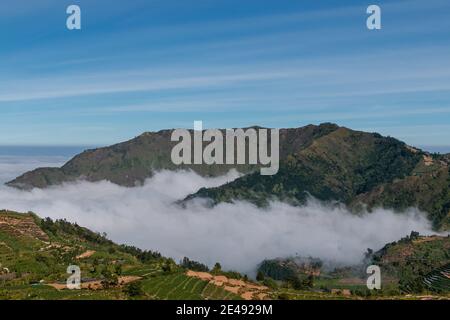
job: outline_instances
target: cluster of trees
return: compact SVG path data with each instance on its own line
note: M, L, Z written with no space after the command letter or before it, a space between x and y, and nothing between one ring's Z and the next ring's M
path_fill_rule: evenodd
M262 271L258 271L256 278L257 281L262 283L264 285L272 289L277 289L278 287L278 285L276 281L269 277L266 277Z
M75 223L71 223L63 219L53 221L52 219L47 217L47 218L41 220L40 226L44 232L50 233L56 236L59 232L76 236L90 242L99 244L104 245L112 245L113 243L111 240L107 239L107 233L97 233L90 230L82 227Z
M116 286L120 283L119 282L118 274L117 274L109 269L110 268L104 268L101 273L102 279L101 283L103 287L103 288L108 289Z
M309 258L311 259L301 259L300 266L292 259L282 260L265 260L260 266L256 278L256 280L271 288L277 288L278 286L275 280L282 280L285 286L298 290L308 290L314 287L314 275L306 273L306 269L311 269L320 268L322 265L322 260ZM299 270L303 268L305 272Z
M403 178L410 174L421 158L421 154L411 152L406 148L404 143L397 140L391 137L383 137L378 134L373 134L376 139L373 150L366 155L366 160L356 167L355 174L355 190L356 194L367 192L379 184L393 181L396 178Z
M312 275L297 275L287 279L286 282L296 290L308 290L314 287L314 276Z
M180 265L181 267L195 271L204 272L208 272L209 270L208 266L199 262L192 260L191 260L187 257L185 257L181 260Z
M311 257L296 257L294 258L264 260L260 265L258 269L260 276L267 276L276 280L282 280L284 281L291 280L299 275L306 274L306 275L321 269L323 263L320 259Z
M245 281L248 281L248 277L245 273L244 275L236 271L232 270L226 271L222 270L222 267L220 263L218 261L211 270L211 273L214 275L222 275L228 277L226 278L241 279Z
M175 271L178 270L178 267L174 260L171 258L166 258L168 259L164 259L164 261L161 267L163 272L166 273L170 273Z
M270 277L277 280L286 280L296 276L295 270L291 267L278 260L264 260L261 264L258 269L261 279L261 275Z
M120 246L123 251L132 255L139 259L142 263L145 263L160 259L162 258L162 254L157 251L147 250L143 250L133 246L123 245Z

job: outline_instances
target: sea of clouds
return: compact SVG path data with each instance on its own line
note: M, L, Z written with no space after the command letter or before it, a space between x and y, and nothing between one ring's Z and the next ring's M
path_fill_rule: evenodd
M206 207L201 200L192 201L184 208L174 203L202 187L218 186L239 177L235 171L219 178L204 178L192 172L175 172L163 171L148 179L143 186L132 188L121 187L106 181L94 183L82 182L67 184L42 190L22 191L4 186L0 186L0 207L21 212L33 211L42 217L63 218L99 232L106 232L113 241L158 251L177 260L187 256L212 266L217 261L225 268L252 274L258 264L264 259L297 255L318 257L341 264L359 263L367 248L379 249L388 242L397 240L414 230L424 234L433 234L430 224L423 214L414 209L402 214L380 208L369 214L354 215L341 206L329 206L312 199L306 206L296 207L274 201L269 208L262 209L248 203L221 204L213 208ZM6 180L34 167L59 165L62 160L58 158L34 160L17 158L6 163L0 159L0 179Z

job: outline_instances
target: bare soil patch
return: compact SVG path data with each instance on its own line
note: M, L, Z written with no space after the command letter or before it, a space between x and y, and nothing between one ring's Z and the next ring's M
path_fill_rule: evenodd
M261 300L268 299L268 295L269 287L263 286L245 281L238 279L231 279L224 276L215 276L209 273L205 272L196 272L188 269L186 275L190 277L195 277L205 281L209 281L210 284L220 287L229 292L239 295L246 300Z
M89 258L90 257L97 252L93 250L87 250L87 251L77 256L76 255L76 259L80 260L81 259Z

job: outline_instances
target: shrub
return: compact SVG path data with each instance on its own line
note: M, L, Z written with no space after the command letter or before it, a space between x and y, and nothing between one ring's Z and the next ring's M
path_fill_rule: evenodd
M136 281L127 285L124 289L124 291L128 296L133 297L137 297L142 296L145 294L142 288L142 284L140 281Z

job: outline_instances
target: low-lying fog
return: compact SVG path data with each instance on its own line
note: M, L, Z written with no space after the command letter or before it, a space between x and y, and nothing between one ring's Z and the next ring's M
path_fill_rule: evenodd
M294 207L275 201L268 209L260 209L248 203L222 204L212 208L203 207L202 201L194 201L184 209L173 203L204 186L218 186L239 176L235 172L219 178L203 178L191 172L160 172L140 187L130 188L121 187L105 181L94 183L82 182L55 187L43 190L21 191L4 186L0 186L0 207L21 212L33 211L42 217L63 218L99 232L106 232L109 238L119 243L124 243L158 251L177 260L186 256L212 266L217 261L225 268L251 273L263 259L296 255L311 256L342 263L358 263L367 248L378 249L388 242L397 240L414 230L424 234L432 233L430 223L417 211L412 209L406 214L399 214L389 210L379 209L372 213L359 216L353 215L341 207L330 207L313 200L303 207ZM13 163L19 175L27 165L18 160L6 164L0 162L0 178L6 169L8 178L13 174ZM40 166L49 164L39 162Z

